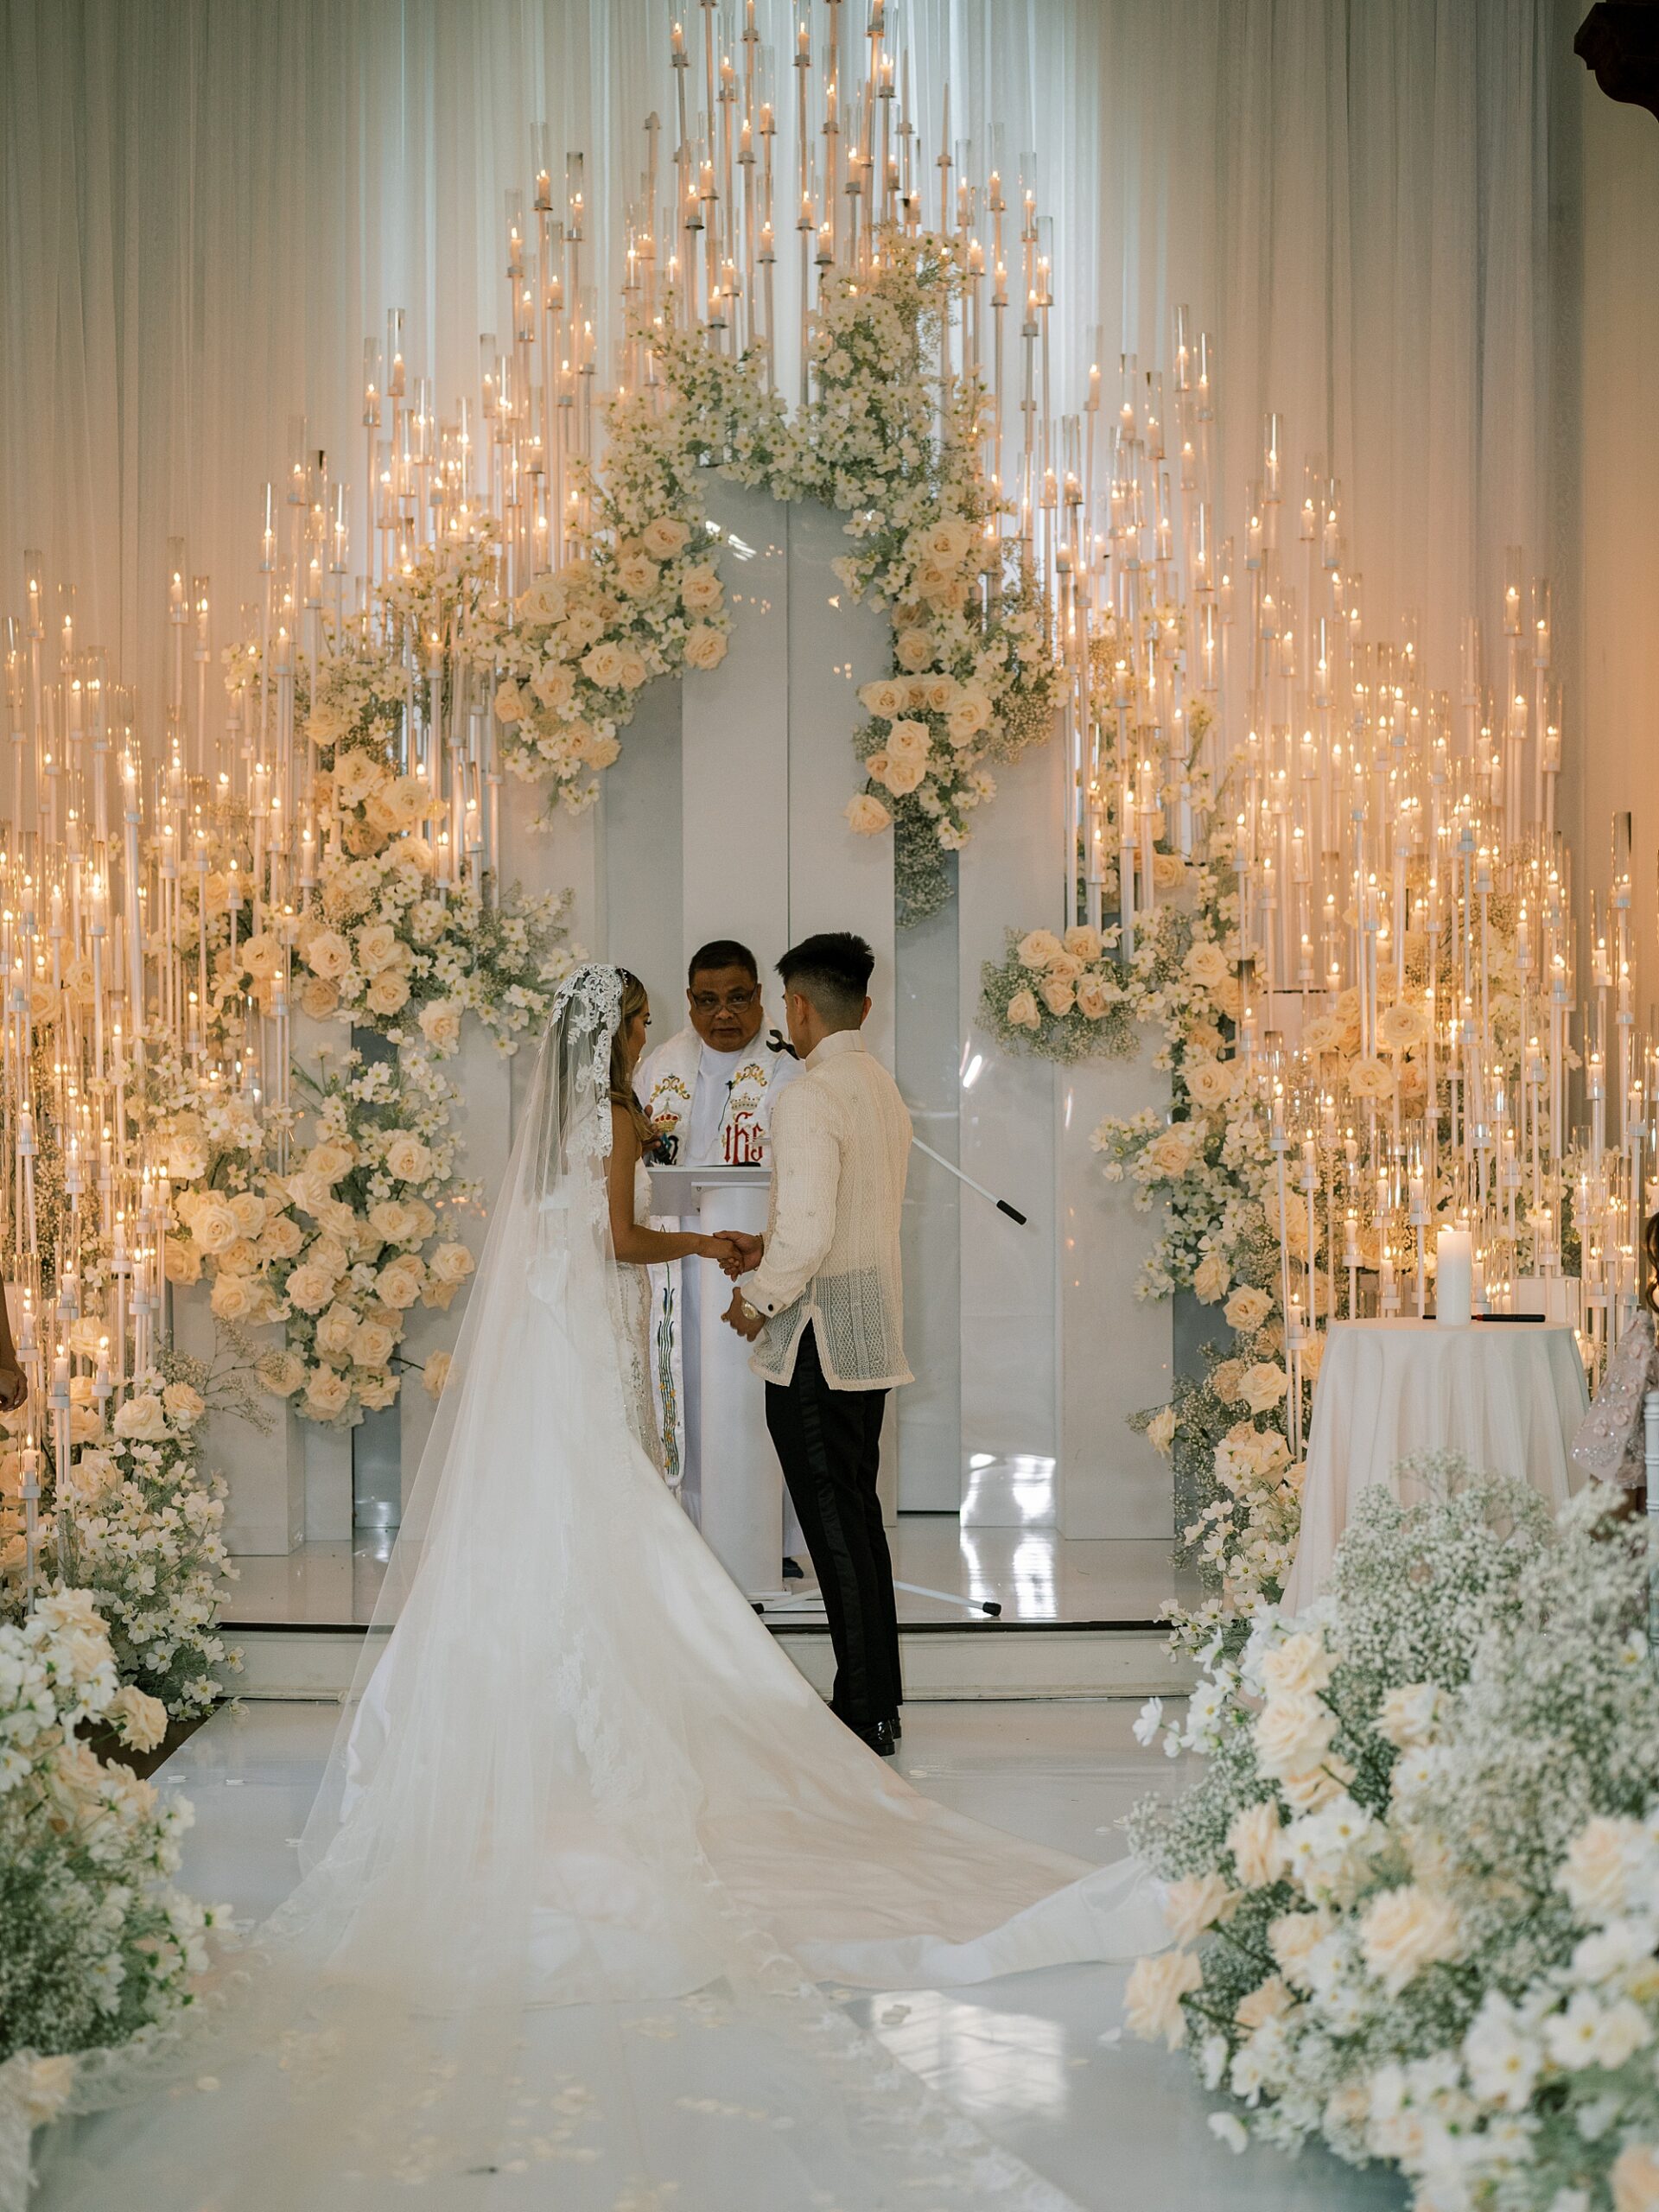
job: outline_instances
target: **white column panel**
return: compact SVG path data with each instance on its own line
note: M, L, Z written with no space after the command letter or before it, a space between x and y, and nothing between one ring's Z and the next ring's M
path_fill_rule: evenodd
M1013 1057L976 1026L982 963L1001 955L1007 927L1057 924L1065 916L1060 845L1062 753L1056 741L998 771L998 797L980 813L959 864L959 971L963 1036L959 1161L965 1172L1029 1216L1029 1226L1020 1228L969 1191L961 1192L962 1417L965 1510L972 1519L1052 1520L1052 1476L1058 1446L1054 1069L1046 1061ZM1040 1495L1046 1479L1051 1493L1046 1510Z
M871 1047L892 1067L895 1037L896 990L892 842L855 836L844 821L845 804L861 783L850 740L863 711L855 697L858 686L887 672L891 664L890 624L885 612L855 603L833 571L832 562L849 550L842 516L815 505L797 503L787 509L790 582L786 649L788 683L788 941L827 930L851 930L867 938L877 958L870 991L874 1004L866 1033Z
M898 1395L902 1468L897 1504L906 1512L957 1512L962 1494L961 1428L960 1187L946 1170L921 1153L912 1153L904 1216L905 1341L916 1382ZM958 1151L959 1056L957 906L955 900L942 912L897 933L898 1008L895 1071L911 1110L916 1135L948 1160L955 1160Z
M785 739L791 702L787 509L771 495L710 480L708 512L725 537L719 564L733 618L727 657L713 672L688 671L683 679L683 745L679 823L682 840L682 917L674 1020L658 1033L667 1036L683 1020L683 963L698 944L720 937L733 937L750 945L765 973L787 945L789 925L789 757Z
M588 949L629 969L643 980L652 1002L652 1041L659 1041L680 1025L683 980L681 903L682 701L687 695L679 681L663 678L643 692L634 719L621 735L621 755L602 778L596 842L601 861L599 905L604 920Z
M1134 1212L1128 1186L1108 1185L1088 1140L1103 1117L1168 1107L1168 1078L1151 1070L1151 1040L1136 1060L1096 1062L1058 1071L1057 1108L1060 1205L1061 1389L1058 1524L1065 1535L1078 1537L1166 1537L1173 1529L1170 1465L1126 1422L1129 1414L1165 1402L1171 1388L1173 1354L1172 1303L1136 1301L1134 1293L1143 1257L1159 1226L1159 1215Z

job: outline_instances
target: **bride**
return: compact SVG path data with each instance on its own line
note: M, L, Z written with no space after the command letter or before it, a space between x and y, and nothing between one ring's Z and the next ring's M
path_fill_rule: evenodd
M422 2183L433 2206L559 2206L571 2212L940 2212L965 2205L1055 2212L1066 2202L860 2032L819 1986L939 1986L1050 1964L1133 1955L1163 1941L1154 1905L1128 1865L1097 1871L978 1826L918 1796L828 1712L733 1586L661 1481L640 1373L643 1263L666 1241L642 1227L641 1132L626 1081L644 1037L644 991L621 969L589 964L564 985L546 1034L455 1357L321 1790L301 1843L299 1883L194 2030L158 2054L86 2069L81 2108L122 2104L48 2139L44 2212L144 2206L146 2212L380 2212Z

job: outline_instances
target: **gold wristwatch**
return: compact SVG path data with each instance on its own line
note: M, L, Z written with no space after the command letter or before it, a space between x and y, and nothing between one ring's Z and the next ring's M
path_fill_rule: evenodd
M763 1322L768 1318L764 1312L751 1302L746 1295L741 1300L741 1312L746 1319L752 1322Z

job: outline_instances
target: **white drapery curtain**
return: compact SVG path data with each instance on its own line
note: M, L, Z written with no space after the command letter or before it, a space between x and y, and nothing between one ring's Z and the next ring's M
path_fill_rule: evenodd
M183 535L190 569L213 579L216 642L235 634L237 602L253 592L262 486L280 470L295 415L361 495L361 341L404 306L410 369L434 374L441 406L477 383L479 332L505 329L503 193L530 181L531 124L547 123L553 149L585 151L595 283L612 298L606 260L643 167L643 115L672 115L663 0L6 0L0 39L0 612L21 605L22 548L41 547L52 585L76 585L80 641L101 645L154 711L163 636L165 540ZM1178 301L1219 340L1223 519L1235 526L1268 407L1283 411L1291 456L1320 455L1344 486L1351 546L1374 631L1420 609L1435 682L1454 685L1459 613L1493 611L1506 544L1539 549L1548 511L1548 47L1567 33L1548 0L909 0L905 10L924 147L936 147L948 82L953 138L1013 179L1030 170L1054 230L1058 401L1077 405L1090 359L1100 359L1110 395L1119 353L1163 361ZM756 17L786 79L794 0L760 0Z

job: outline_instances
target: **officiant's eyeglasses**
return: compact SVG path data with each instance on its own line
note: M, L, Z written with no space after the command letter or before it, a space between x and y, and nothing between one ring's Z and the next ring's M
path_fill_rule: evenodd
M712 1014L719 1011L744 1012L753 1005L760 995L758 985L724 994L695 991L690 994L690 1003L696 1010L705 1014Z

